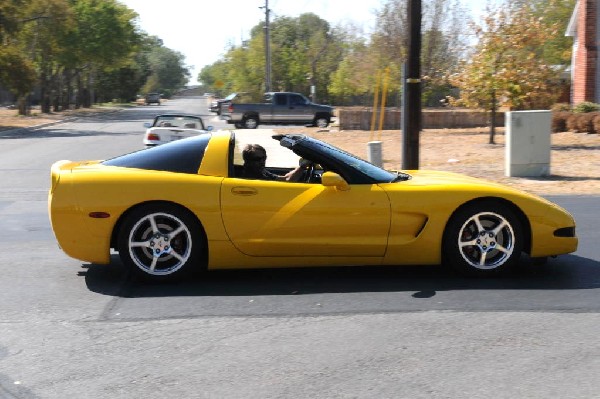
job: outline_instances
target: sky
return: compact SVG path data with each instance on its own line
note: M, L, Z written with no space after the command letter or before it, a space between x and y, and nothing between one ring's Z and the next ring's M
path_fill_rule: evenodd
M189 84L198 84L196 78L203 66L211 64L221 58L229 44L240 45L241 41L249 38L250 30L265 19L264 5L267 0L117 0L137 13L139 17L137 22L142 30L163 40L163 45L184 55L186 65L190 67L191 77ZM375 10L381 9L383 0L268 0L271 20L281 16L296 17L303 13L313 12L333 25L351 22L368 32L372 29L375 18ZM461 0L462 4L471 11L474 18L481 15L488 1L498 0Z

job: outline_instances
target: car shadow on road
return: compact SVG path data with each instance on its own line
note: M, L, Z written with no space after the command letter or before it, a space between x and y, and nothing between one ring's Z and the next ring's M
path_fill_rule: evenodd
M566 255L537 266L524 257L518 270L508 276L489 278L463 277L442 266L349 267L275 269L215 271L206 272L185 281L160 283L141 282L131 279L124 273L118 257L114 256L110 265L85 264L79 274L85 278L88 289L99 294L127 298L193 296L247 296L270 295L297 295L322 293L387 292L413 292L413 298L431 298L441 291L474 290L585 290L600 289L600 262L574 255Z

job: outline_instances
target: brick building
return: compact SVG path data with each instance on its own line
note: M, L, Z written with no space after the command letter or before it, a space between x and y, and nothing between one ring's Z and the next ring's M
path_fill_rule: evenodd
M574 37L571 73L572 88L571 91L571 104L577 104L586 101L600 103L600 68L598 64L598 43L600 28L600 1L596 0L577 0L576 5L567 29L566 35Z

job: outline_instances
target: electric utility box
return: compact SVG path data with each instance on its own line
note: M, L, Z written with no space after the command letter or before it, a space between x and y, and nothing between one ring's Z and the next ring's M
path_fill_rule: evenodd
M505 175L511 177L541 177L550 175L551 133L551 126L552 116L551 111L541 110L532 111L515 111L506 113L505 124L506 129L505 166Z

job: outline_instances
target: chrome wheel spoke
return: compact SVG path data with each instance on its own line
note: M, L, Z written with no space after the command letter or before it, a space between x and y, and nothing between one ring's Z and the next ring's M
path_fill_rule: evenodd
M176 236L183 231L185 231L185 226L180 225L179 228L176 229L168 234L169 239L173 239Z
M486 251L481 251L481 257L480 255L479 265L482 266L486 266L487 256L488 252Z
M500 245L496 245L494 248L494 249L506 254L509 254L513 251L510 249Z
M503 219L499 225L493 230L492 229L492 234L493 232L494 236L498 236L498 235L502 229L504 229L507 225L508 227L508 223Z
M158 262L158 257L153 256L152 259L151 266L150 264L149 269L151 272L155 272L154 271Z
M153 233L158 233L159 231L157 224L156 225L155 215L150 215L148 218Z
M146 248L150 247L150 241L148 240L144 241L138 242L131 242L129 246L133 248L138 247Z
M462 248L472 246L478 246L476 238L475 240L465 241L459 243L460 247Z
M179 262L184 262L186 259L175 251L171 249L170 254L171 255L176 258Z
M477 233L479 233L485 230L485 229L482 224L480 219L480 215L478 215L472 218L472 219L475 224L477 228Z

